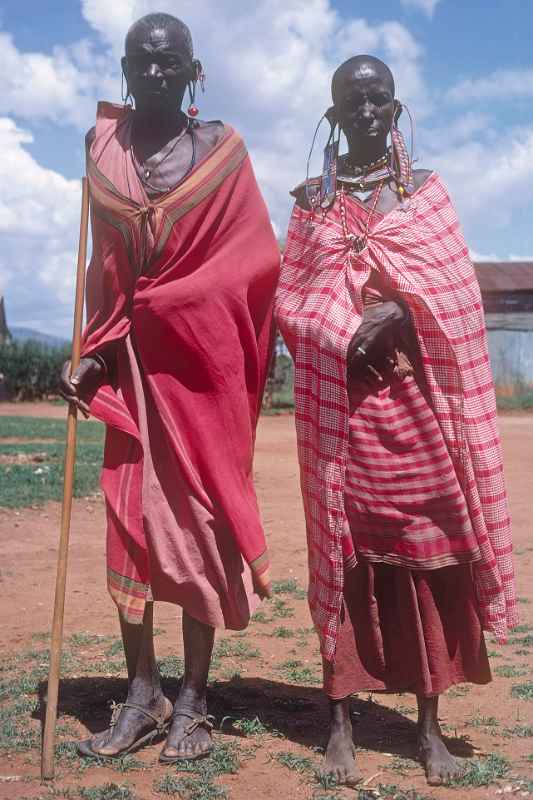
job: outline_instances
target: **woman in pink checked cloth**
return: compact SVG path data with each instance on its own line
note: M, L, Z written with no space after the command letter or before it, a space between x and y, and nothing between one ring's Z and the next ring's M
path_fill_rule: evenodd
M445 746L438 723L438 695L459 682L488 683L491 677L482 630L490 630L500 641L517 621L510 529L493 390L479 288L456 215L440 178L433 172L413 169L397 124L402 107L395 97L394 78L386 65L371 56L358 56L342 64L332 78L333 107L325 114L332 127L322 178L309 180L297 188L277 300L278 322L295 362L296 425L309 550L309 600L324 659L324 687L331 704L331 728L324 770L345 784L358 782L348 700L355 691L413 691L418 699L418 746L429 784L436 785L455 777L461 768ZM348 155L338 157L337 125L348 139Z

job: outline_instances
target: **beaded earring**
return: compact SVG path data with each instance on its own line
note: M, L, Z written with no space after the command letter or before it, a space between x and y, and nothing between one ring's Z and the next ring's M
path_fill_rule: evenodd
M205 81L206 77L200 62L195 62L196 77L188 83L188 87L190 102L187 112L188 116L194 118L198 116L199 110L195 104L196 88L198 81L203 95L205 91Z

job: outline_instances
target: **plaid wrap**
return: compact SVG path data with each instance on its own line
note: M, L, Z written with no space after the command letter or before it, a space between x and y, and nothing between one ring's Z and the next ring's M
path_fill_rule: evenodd
M466 500L481 558L473 567L477 595L484 628L504 641L507 629L517 623L511 536L495 402L480 291L458 220L446 190L437 174L433 173L404 206L383 215L375 214L370 227L367 247L360 255L351 254L343 236L338 203L327 213L313 213L296 206L292 214L277 297L277 321L295 362L296 428L309 552L309 603L325 659L334 659L344 580L343 541L349 530L344 504L349 409L346 382L346 356L348 344L360 324L363 315L362 290L373 268L408 304L420 349L424 372L434 410ZM346 198L347 223L351 232L362 235L362 221L354 200Z

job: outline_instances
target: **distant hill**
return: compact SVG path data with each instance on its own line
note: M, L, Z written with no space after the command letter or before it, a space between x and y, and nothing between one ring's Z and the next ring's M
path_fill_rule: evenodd
M14 340L23 342L25 341L32 340L51 347L61 347L69 344L68 340L63 338L43 333L29 328L19 327L14 327L10 326L10 332Z

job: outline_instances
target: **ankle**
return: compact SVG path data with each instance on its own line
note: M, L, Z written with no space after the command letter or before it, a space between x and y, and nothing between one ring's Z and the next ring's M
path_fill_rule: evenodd
M143 679L138 678L134 678L129 685L128 690L128 701L136 703L140 705L153 706L157 705L163 696L163 693L160 684L149 682Z
M180 706L188 706L197 709L203 713L206 713L207 709L207 705L206 688L195 685L187 684L183 684L180 689L178 697L178 702Z

